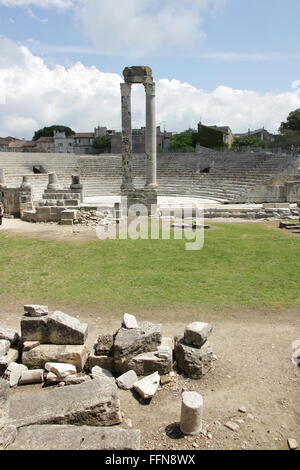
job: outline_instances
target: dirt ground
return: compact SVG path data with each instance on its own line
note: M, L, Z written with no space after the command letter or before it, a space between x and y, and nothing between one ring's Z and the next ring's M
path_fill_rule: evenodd
M199 314L196 309L186 310L158 311L141 315L134 311L139 320L159 321L163 320L163 336L181 335L187 322L198 320L213 322L214 330L210 342L218 359L214 364L214 368L201 380L190 380L179 375L173 378L171 383L161 387L156 396L148 403L142 402L131 392L119 391L124 420L121 426L141 429L142 443L141 448L145 450L157 450L248 449L288 449L287 439L294 438L300 443L300 369L292 363L292 343L300 338L300 318L298 309L276 312L251 310L224 312L223 316ZM180 418L181 396L182 390L195 390L202 394L204 401L204 419L203 434L195 437L183 437L179 431L178 422ZM99 333L113 333L120 325L122 313L104 312L100 308L83 306L70 308L65 306L61 309L69 314L77 314L80 319L89 323L90 330L88 344L91 348ZM0 325L10 327L18 327L21 315L20 308L10 305L0 310ZM46 393L40 385L17 387L11 394L20 396L25 393ZM233 421L240 426L239 432L234 432L224 426L227 421ZM241 407L246 409L246 413L238 412ZM184 322L175 319L184 318Z
M0 233L8 235L15 235L19 237L30 238L35 238L43 240L69 241L78 241L80 242L92 240L97 240L96 232L94 227L81 225L67 226L62 226L55 223L34 223L25 222L19 219L7 219L3 219L3 224L0 228ZM227 223L263 223L261 220L255 220L251 221L237 218L218 218L216 219L206 219L204 223L208 225L216 223L220 224ZM279 222L277 221L263 222L265 225L266 223L273 228L278 228Z

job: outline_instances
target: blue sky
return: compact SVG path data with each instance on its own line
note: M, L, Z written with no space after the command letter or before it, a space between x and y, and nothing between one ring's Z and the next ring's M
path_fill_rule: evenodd
M89 75L92 66L102 73L120 75L125 65L151 65L157 82L162 81L161 92L167 93L165 78L169 84L168 92L174 94L173 80L180 82L177 96L181 92L185 95L186 89L182 84L187 83L198 92L199 112L193 105L190 118L178 116L178 123L172 118L174 109L159 111L158 119L166 121L176 130L190 124L195 125L196 115L209 123L228 124L237 131L242 131L249 127L268 127L274 131L290 110L298 106L299 97L300 61L299 29L300 1L296 0L224 0L125 0L118 2L103 0L0 0L0 36L17 47L26 46L33 56L41 58L50 74L58 65L74 72L75 63L80 62ZM235 90L231 100L234 104L239 99L239 109L232 107L232 122L227 122L231 115L225 109L230 94L229 90ZM117 127L116 118L98 114L100 123ZM261 122L252 107L251 100L247 91L253 92L253 105L261 115ZM142 124L142 104L140 111L136 113L136 125ZM209 96L216 109L215 116L209 111ZM36 117L28 115L22 117L28 120L37 121ZM220 101L220 92L215 93L221 86L224 92ZM191 90L187 90L186 101L191 98ZM240 114L250 114L241 122ZM238 89L243 91L243 101L238 93ZM25 125L24 133L32 132ZM263 107L270 105L269 114ZM187 101L185 115L189 115ZM88 125L95 121L92 115ZM274 119L274 112L278 112L278 118ZM142 96L137 94L137 102ZM274 99L270 104L270 94ZM183 106L181 97L179 107ZM162 99L165 104L170 102Z

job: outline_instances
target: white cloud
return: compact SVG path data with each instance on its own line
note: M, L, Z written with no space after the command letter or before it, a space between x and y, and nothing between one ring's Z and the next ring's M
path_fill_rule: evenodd
M0 37L0 89L5 91L5 104L0 104L0 136L12 135L18 137L32 138L34 131L46 125L59 124L67 125L78 131L92 131L97 124L104 125L110 128L120 129L121 124L120 85L121 75L102 72L95 67L87 67L79 62L69 67L58 65L50 68L40 57L33 55L25 46L19 46L7 39ZM281 122L286 119L290 111L300 107L300 99L298 88L300 81L295 80L293 89L282 93L268 93L262 94L249 90L240 90L219 85L212 93L175 80L162 79L157 82L157 123L166 121L167 130L181 131L191 126L195 127L201 117L204 124L229 125L235 133L265 126L268 130L276 132ZM144 93L141 85L133 90L133 111L134 127L144 125Z
M41 18L33 12L31 8L27 7L26 8L26 9L28 16L36 21L40 22L41 23L47 23L48 21L48 19L46 18Z
M224 4L224 0L164 0L156 3L151 0L123 0L114 6L110 0L85 0L84 5L77 13L87 35L95 47L103 54L113 54L143 56L150 53L163 54L172 52L178 54L191 49L196 50L205 37L202 25L204 11L215 11L217 7Z
M9 7L16 7L21 6L19 7L28 6L36 6L40 8L58 7L59 8L68 8L76 5L77 4L81 3L82 0L0 0L0 5L6 6Z

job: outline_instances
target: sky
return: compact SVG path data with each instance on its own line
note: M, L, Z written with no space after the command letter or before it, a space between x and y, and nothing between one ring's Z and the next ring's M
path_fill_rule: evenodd
M300 0L158 0L0 0L0 137L10 135L21 138L31 139L35 131L47 125L59 124L69 126L78 132L90 132L98 125L121 130L120 87L124 66L147 65L152 67L157 87L157 124L169 131L182 131L190 127L196 128L199 121L207 125L228 125L235 134L264 127L271 132L277 132L281 122L285 120L290 112L300 107L300 45L299 36ZM145 105L143 86L134 86L133 91L133 127L144 126Z

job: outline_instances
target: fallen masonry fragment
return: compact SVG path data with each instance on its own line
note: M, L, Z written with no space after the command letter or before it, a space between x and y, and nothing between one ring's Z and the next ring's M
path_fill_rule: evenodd
M187 345L193 345L199 347L200 347L205 343L212 332L213 328L211 324L200 322L196 322L189 324L185 329L184 336L184 340Z
M21 320L21 332L23 341L38 341L42 344L73 345L80 345L84 344L88 333L88 325L71 316L59 311L55 311L47 315L36 317L29 317L24 315Z
M17 427L17 428L35 424L70 424L96 426L109 426L121 423L122 419L121 417L120 404L117 394L117 388L112 380L106 377L100 379L96 379L74 386L60 388L56 388L44 394L36 395L34 400L30 397L25 397L17 399L11 399L9 423Z
M6 355L10 348L10 342L7 340L0 340L0 358Z
M133 387L143 399L148 399L153 398L157 391L160 383L160 377L159 375L156 371L155 373L144 378L135 383Z
M119 388L126 390L129 390L133 388L134 384L138 381L138 377L136 373L132 370L130 370L116 379L116 382Z
M0 340L9 340L12 347L16 347L19 345L20 341L20 337L17 331L13 329L7 328L1 328L0 326Z
M175 349L175 356L177 363L179 369L183 371L186 376L192 379L199 379L212 369L214 360L214 355L212 350L209 344L205 343L202 347L191 346L186 344L183 338L180 338L177 342Z
M78 426L66 425L33 425L20 428L15 435L15 440L11 445L7 446L8 450L113 450L140 450L140 431L109 427L101 427L81 426L78 433Z
M43 344L22 354L22 363L28 367L28 369L38 369L45 368L45 364L49 362L73 364L76 368L78 372L82 371L85 365L88 355L88 351L84 345L61 345Z
M49 313L48 306L34 305L25 305L24 308L24 315L32 317L38 317L46 315Z

